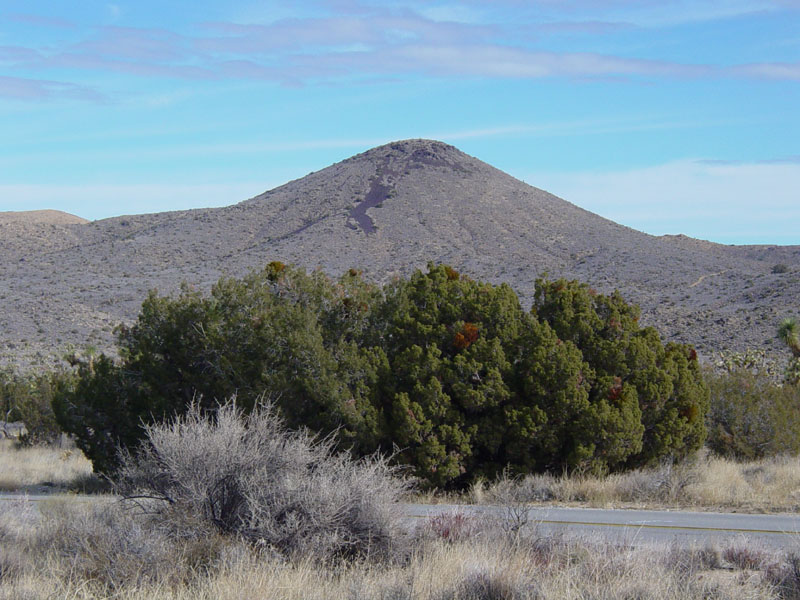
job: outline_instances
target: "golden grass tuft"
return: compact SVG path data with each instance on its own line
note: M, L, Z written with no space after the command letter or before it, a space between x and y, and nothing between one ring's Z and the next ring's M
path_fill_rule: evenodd
M755 461L741 462L702 454L694 460L681 464L664 464L655 468L641 469L601 477L576 474L556 476L545 474L530 475L519 479L501 478L495 481L476 483L460 500L480 504L503 503L510 497L522 502L571 504L599 507L675 508L761 512L790 512L800 509L800 458L792 456L771 457Z
M16 447L14 441L0 438L0 491L8 491L27 490L41 486L69 487L79 482L87 480L92 477L92 464L78 448L65 449L52 446Z

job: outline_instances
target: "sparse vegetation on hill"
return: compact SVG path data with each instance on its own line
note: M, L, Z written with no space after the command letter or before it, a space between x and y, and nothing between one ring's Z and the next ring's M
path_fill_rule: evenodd
M189 289L174 297L148 296L136 323L119 331L120 362L104 356L80 363L77 385L56 398L55 413L64 429L73 434L99 471L116 470L115 446L133 448L145 433L141 425L183 413L193 401L207 409L233 394L247 411L265 394L272 397L289 425L335 435L340 446L360 457L378 450L393 453L429 486L462 487L478 476L493 477L508 467L519 473L576 469L601 473L651 463L665 456L682 457L703 445L707 392L692 347L662 343L655 330L638 326L637 310L617 295L607 297L573 281L538 282L535 310L525 313L511 287L473 281L447 266L434 266L381 288L364 281L356 270L334 282L325 275L273 264L242 279L223 278L208 295Z
M183 280L207 292L223 273L242 278L252 267L276 259L336 276L356 264L371 282L386 283L396 272L406 277L429 260L449 264L474 278L513 286L527 310L533 301L536 280L545 270L554 278L578 279L607 294L615 289L642 308L642 324L656 326L665 341L691 342L702 356L756 346L777 355L780 349L773 332L780 318L795 309L800 289L800 246L726 246L680 236L651 236L619 225L515 179L449 145L429 140L406 140L378 147L238 204L220 208L129 216L85 223L36 218L28 212L13 222L0 216L0 294L4 309L0 317L0 364L23 366L50 364L70 346L91 343L109 353L114 347L113 327L120 322L133 323L148 290L156 288L163 294L177 293Z

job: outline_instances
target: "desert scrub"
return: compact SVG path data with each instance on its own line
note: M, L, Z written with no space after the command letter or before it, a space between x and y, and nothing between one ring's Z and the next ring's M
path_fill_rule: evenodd
M26 500L0 503L0 597L156 597L167 590L186 591L221 574L232 564L247 560L250 566L318 565L323 570L336 564L391 565L397 557L406 557L407 528L400 527L397 501L408 486L380 456L357 461L334 451L331 439L318 440L303 432L289 432L269 405L261 405L246 416L232 401L211 412L192 405L185 415L146 428L145 440L135 452L122 455L119 479L113 483L117 495L91 498L54 497L35 506Z
M93 480L92 465L78 448L64 448L48 445L26 446L20 447L14 440L0 439L0 491L10 491L31 489L41 486L68 488L81 488Z
M537 474L518 478L500 477L490 482L478 482L459 500L481 504L505 504L509 496L519 502L536 503L549 502L579 504L601 507L621 506L740 510L763 512L793 511L800 509L800 459L790 454L750 461L739 461L702 453L697 458L679 463L665 462L658 466L609 475L604 477L576 474L553 475ZM460 499L450 495L446 500L450 502Z
M768 370L749 368L745 366L734 365L721 372L706 371L705 378L710 390L710 409L706 418L708 434L707 444L716 454L733 458L744 459L762 458L787 453L797 454L800 450L800 386L777 383Z
M186 414L166 422L145 426L145 440L134 453L123 453L116 490L129 503L140 507L165 527L184 537L184 531L209 530L243 539L255 547L265 548L291 558L312 556L324 560L339 556L390 557L401 539L398 501L408 486L380 455L355 461L347 454L335 454L332 438L318 439L304 431L294 432L287 430L271 405L263 404L246 414L232 401L204 413L193 403Z
M157 528L140 535L141 520L115 503L104 506L50 505L43 516L29 508L26 527L18 525L24 507L15 507L12 519L7 518L8 507L0 505L0 600L31 598L190 600L322 599L381 600L389 598L423 600L557 599L561 600L635 598L643 600L758 599L795 599L799 584L797 556L736 543L727 546L680 549L667 546L637 548L590 539L530 536L510 538L498 525L486 521L474 534L458 540L444 539L423 524L413 552L405 561L340 560L333 563L308 560L289 561L258 549L240 538L213 536L198 544L172 536Z

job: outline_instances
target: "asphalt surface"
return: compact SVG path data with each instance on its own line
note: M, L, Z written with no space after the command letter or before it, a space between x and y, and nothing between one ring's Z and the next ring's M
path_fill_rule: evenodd
M721 545L737 541L753 542L771 548L795 548L800 552L800 514L751 514L650 510L532 507L524 510L528 528L534 528L538 535L563 534L570 537L596 539L640 546L674 544L681 547L700 546L716 543ZM519 518L519 514L508 514L509 508L493 506L421 505L405 505L404 509L411 518L426 518L448 513L461 512L480 518Z
M756 514L650 510L543 507L512 508L497 506L403 504L402 509L412 523L443 514L462 513L476 519L515 519L526 522L525 528L539 535L564 535L571 538L644 546L674 544L680 547L700 546L741 541L771 548L800 549L800 514ZM25 495L21 494L0 494L0 502L23 501L39 502L60 496L56 494ZM60 495L76 501L96 501L102 496Z

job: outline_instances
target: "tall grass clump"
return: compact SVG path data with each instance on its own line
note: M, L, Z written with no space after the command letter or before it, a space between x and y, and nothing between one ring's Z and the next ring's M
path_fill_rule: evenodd
M697 508L761 512L800 511L800 461L796 456L784 455L743 462L705 452L690 461L676 463L664 461L661 465L603 476L564 473L559 476L548 474L532 474L517 478L505 476L475 484L464 498L471 503L509 505L508 497L521 504L556 502L604 507L634 506L639 507ZM460 500L450 497L451 502Z
M55 488L76 488L85 487L98 479L92 475L92 464L78 448L62 447L54 445L21 446L13 440L0 439L0 491L32 490L38 487Z
M204 528L235 537L287 557L312 557L319 559L347 556L382 558L391 556L401 538L397 503L407 485L379 455L356 461L347 454L335 454L332 438L318 439L305 432L289 432L271 405L263 404L246 415L232 400L210 413L193 404L185 415L147 426L145 439L135 452L123 453L116 489L124 498L160 520L164 527L174 530Z

